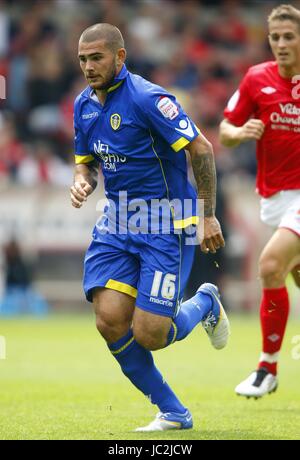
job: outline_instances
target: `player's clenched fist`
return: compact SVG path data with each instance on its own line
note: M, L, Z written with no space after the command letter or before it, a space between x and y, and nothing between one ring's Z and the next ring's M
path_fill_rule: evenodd
M245 141L253 139L258 140L261 138L264 132L265 126L263 122L259 119L249 119L243 126L239 128L240 131L239 136L241 141Z
M225 246L225 242L222 233L221 227L216 217L212 216L213 217L204 217L204 234L202 235L198 228L198 235L200 243L201 251L205 253L211 252L212 253L216 253L217 250Z
M70 189L71 201L72 205L76 208L80 208L82 206L83 202L87 200L88 195L92 194L93 188L88 182L84 181L80 182L74 182Z

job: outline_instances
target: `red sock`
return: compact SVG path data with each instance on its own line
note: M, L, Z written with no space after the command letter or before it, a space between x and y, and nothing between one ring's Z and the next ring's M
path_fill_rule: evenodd
M286 287L271 289L263 289L263 295L260 310L260 316L263 344L263 353L259 364L259 368L266 367L272 374L277 375L277 356L269 357L264 354L272 355L278 353L281 347L285 331L289 310L289 304L288 293Z

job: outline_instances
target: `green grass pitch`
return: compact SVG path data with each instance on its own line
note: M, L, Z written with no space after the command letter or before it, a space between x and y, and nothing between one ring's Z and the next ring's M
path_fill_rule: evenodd
M93 315L51 316L43 320L24 318L0 320L0 334L6 338L6 359L0 360L0 439L63 439L150 440L263 439L300 439L300 358L300 348L293 350L292 338L300 335L300 321L294 317L290 318L281 357L279 387L276 393L259 400L247 400L235 395L233 389L255 366L260 350L260 338L258 317L231 316L232 332L230 343L226 349L219 351L212 349L204 331L199 325L187 339L164 350L154 353L156 362L166 379L193 414L194 430L157 433L136 433L132 431L135 427L149 423L157 411L125 378L94 327Z

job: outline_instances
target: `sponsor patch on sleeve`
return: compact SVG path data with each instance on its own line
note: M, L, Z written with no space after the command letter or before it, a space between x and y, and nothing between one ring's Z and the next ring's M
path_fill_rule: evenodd
M156 105L158 109L162 114L165 118L167 118L171 120L175 119L178 115L179 114L179 110L177 106L169 97L165 96L161 96L156 102Z

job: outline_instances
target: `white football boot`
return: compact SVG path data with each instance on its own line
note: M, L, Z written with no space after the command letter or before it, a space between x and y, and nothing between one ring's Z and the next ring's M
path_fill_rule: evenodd
M269 372L266 368L262 367L255 371L246 379L236 386L235 390L236 394L249 398L251 397L256 399L260 398L265 395L275 392L278 386L278 380L276 376Z
M143 432L162 431L171 430L178 429L176 430L185 429L191 429L193 426L193 422L191 414L188 410L183 414L173 413L171 412L167 413L163 413L159 412L156 417L149 425L135 429L136 432Z
M212 300L212 307L209 313L203 319L201 322L203 327L207 333L213 347L217 349L221 349L225 347L228 341L230 333L230 325L225 311L221 303L220 298L218 287L210 283L203 283L199 288L196 293L200 292L210 296Z

